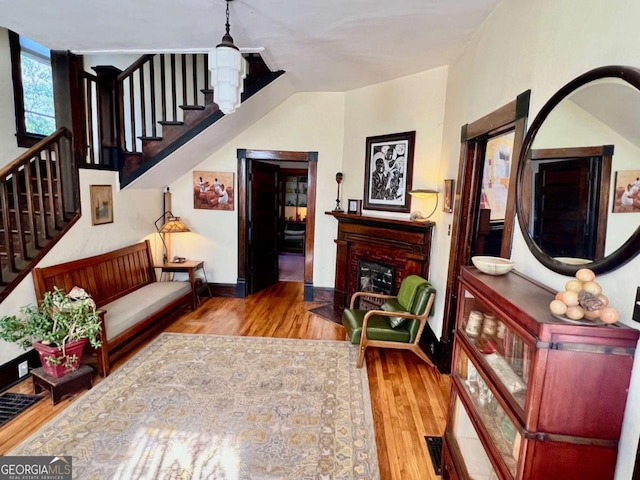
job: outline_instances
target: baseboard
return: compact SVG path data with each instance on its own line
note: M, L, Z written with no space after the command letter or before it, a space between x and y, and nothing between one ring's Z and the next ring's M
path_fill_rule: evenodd
M246 298L246 282L240 279L236 284L208 283L213 297ZM304 284L304 301L308 301L332 303L333 301L333 288L321 287L314 287L313 284Z
M304 301L308 301L329 303L333 303L334 295L334 289L327 287L314 287L313 284L304 284Z
M29 370L40 367L41 364L38 353L33 349L19 356L0 366L0 391L4 391L28 377L28 375L23 377L18 377L18 365L26 360L28 363Z
M244 298L238 295L238 284L209 283L212 298L213 297Z
M333 304L334 302L334 288L324 287L315 287L313 291L313 301L318 302L323 302Z
M438 339L428 323L427 323L423 331L419 344L420 346L435 365L439 368L441 360L442 352L442 346L440 340Z

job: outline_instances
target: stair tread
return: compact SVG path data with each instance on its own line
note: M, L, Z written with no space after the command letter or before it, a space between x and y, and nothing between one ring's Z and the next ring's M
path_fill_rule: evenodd
M142 140L157 141L161 141L162 139L162 137L156 136L139 136L138 139Z
M180 126L184 125L184 122L180 121L160 121L158 122L160 125L167 126Z
M205 108L205 106L197 105L180 105L179 108L181 108L183 110L204 110Z

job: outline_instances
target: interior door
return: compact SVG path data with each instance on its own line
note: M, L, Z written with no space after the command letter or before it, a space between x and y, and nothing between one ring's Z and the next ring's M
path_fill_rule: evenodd
M535 181L535 210L533 239L551 257L563 257L595 259L595 244L598 220L597 209L590 209L590 193L597 188L590 182L590 158L581 158L540 164Z
M248 165L249 193L247 218L248 222L248 243L247 247L248 265L248 293L253 294L277 282L278 278L278 174L279 167L277 165L255 161L249 161Z

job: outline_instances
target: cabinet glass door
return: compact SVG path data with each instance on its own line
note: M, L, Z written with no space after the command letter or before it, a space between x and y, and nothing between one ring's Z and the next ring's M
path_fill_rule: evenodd
M475 415L482 424L512 476L516 477L517 462L519 455L522 436L510 418L497 400L485 381L479 373L476 367L463 349L458 345L457 360L455 374L460 381L466 394L473 406Z
M528 343L516 333L498 316L466 290L461 304L462 314L460 318L459 334L465 337L475 350L484 363L486 369L493 372L498 380L523 411L527 394L527 385L530 377L533 357L535 351L533 346Z
M498 477L466 411L457 395L451 417L451 423L450 427L461 455L464 460L466 470L472 480L498 480Z

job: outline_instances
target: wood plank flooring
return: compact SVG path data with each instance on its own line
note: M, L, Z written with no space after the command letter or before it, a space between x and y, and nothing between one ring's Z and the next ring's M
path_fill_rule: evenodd
M438 373L410 352L371 348L367 350L366 361L369 380L381 478L393 480L436 479L424 439L424 435L439 436L444 432L448 407L449 377ZM302 301L302 283L280 282L274 286L247 299L223 298L206 299L196 311L188 311L164 327L163 331L225 335L265 336L287 338L343 340L345 335L343 327L307 311L321 304ZM4 454L68 406L84 393L79 393L53 406L48 397L0 429L0 456ZM32 394L32 383L29 378L9 391ZM114 370L138 350L139 346L113 364ZM94 377L94 385L100 381L100 377Z

